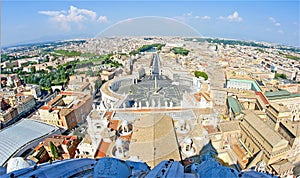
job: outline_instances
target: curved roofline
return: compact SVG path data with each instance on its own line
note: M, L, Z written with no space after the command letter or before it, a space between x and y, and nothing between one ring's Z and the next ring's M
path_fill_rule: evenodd
M124 20L119 21L116 23L106 28L102 31L98 33L95 37L96 38L100 37L101 35L102 34L108 30L118 25L129 21L134 20L145 18L156 18L168 20L178 23L187 27L197 34L200 36L198 37L202 37L202 35L193 27L187 24L173 18L160 16L142 16L140 17L128 18ZM150 35L145 35L148 36L152 36Z
M5 137L6 139L0 141L0 146L1 144L3 150L0 149L0 166L6 165L8 160L13 157L20 153L26 151L22 149L33 144L41 139L51 135L55 133L60 130L60 128L40 121L26 118L26 119L21 120L14 124L0 131L0 138L5 136L6 132L18 134L16 131L12 132L11 130L19 129L21 128L23 132L29 132L31 131L38 135L34 135L29 138L24 137L24 134L19 137L23 136L22 141L25 143L20 143L20 138L13 138L13 136ZM40 126L44 125L48 131L42 130L44 128L39 128L41 131L34 130L37 128L32 128L28 129L28 127L24 127L25 125L28 126L27 124L31 124L25 122L30 122L38 124ZM9 149L5 148L5 146L9 146ZM5 142L6 140L6 144L2 144ZM8 150L10 151L6 152L4 152ZM34 125L32 126L36 126L38 125ZM17 128L15 127L18 126Z

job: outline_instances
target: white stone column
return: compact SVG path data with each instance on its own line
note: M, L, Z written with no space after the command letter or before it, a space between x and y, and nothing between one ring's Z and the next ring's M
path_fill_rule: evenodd
M170 101L170 106L171 110L173 107L173 103L174 102Z

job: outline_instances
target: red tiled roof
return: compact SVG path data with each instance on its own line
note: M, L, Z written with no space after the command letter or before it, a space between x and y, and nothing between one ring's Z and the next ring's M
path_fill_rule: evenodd
M68 140L65 140L61 143L63 144L67 144L68 142Z
M120 138L126 141L130 141L131 139L132 134L124 136L121 135Z
M34 149L34 151L36 151L40 149L43 145L42 144L38 144Z
M233 150L241 161L242 160L246 157L246 155L243 149L238 146L237 144L233 144Z
M255 94L259 96L266 105L269 105L269 103L265 96L260 92L255 92Z
M194 94L194 96L199 103L201 100L201 94L202 96L201 92Z
M206 92L203 92L202 94L204 98L208 101L210 101L210 94Z
M57 96L53 99L48 102L49 107L50 106L54 104L63 97L61 96L63 95L59 95Z
M106 142L104 142L103 139L100 143L95 155L95 158L101 158L106 156L106 153L110 145L110 143Z
M61 93L59 94L63 95L76 96L84 96L85 94L80 92L66 91L61 91Z
M106 116L108 120L111 120L111 117L113 113L112 111L107 111L104 116L105 118Z
M108 128L113 128L111 129L117 130L118 128L119 120L110 120L108 126Z
M213 127L212 125L206 125L208 126L203 126L207 131L209 134L212 133L218 132L218 129Z
M43 106L39 109L44 110L50 110L52 108L50 106L46 105Z

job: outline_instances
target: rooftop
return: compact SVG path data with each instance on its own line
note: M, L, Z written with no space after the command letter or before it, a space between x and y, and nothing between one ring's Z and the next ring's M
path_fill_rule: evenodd
M39 139L40 138L44 136L50 135L57 131L60 128L40 122L34 120L24 119L15 124L0 131L0 165L4 165L10 158L12 156L16 153L24 146L29 143Z
M256 95L259 96L264 103L264 104L269 105L269 102L265 96L266 95L264 95L260 92L255 92Z
M238 131L240 130L239 121L231 121L229 122L220 122L219 124L219 128L222 133L227 132Z
M287 143L289 142L286 140L281 136L273 129L269 126L257 116L254 112L250 111L245 111L244 122L246 121L257 133L261 135L261 137L265 140L273 147L274 147L280 144Z
M288 170L292 170L295 166L292 163L287 160L283 160L279 161L271 165L270 165L277 173L281 174L290 171Z
M238 115L239 114L240 114L242 110L242 106L237 100L232 97L228 97L228 103L229 107L233 110L234 114Z
M300 94L293 94L285 90L278 90L280 91L270 92L265 92L265 96L266 96L268 100L272 100L281 99L291 98L300 97Z
M281 122L283 123L280 124L284 125L285 128L288 129L289 132L295 137L299 137L300 135L300 121L292 121L287 119Z
M280 113L286 112L290 112L292 111L288 109L286 105L285 107L285 105L272 102L271 103L271 107L273 107L276 111Z
M102 140L100 143L98 148L95 154L95 158L101 158L106 156L107 154L107 152L109 148L111 143L107 142L106 142Z
M251 83L254 90L260 92L261 92L261 90L258 85L256 81L255 80L251 80L239 79L232 78L228 80L238 82L248 83Z
M159 162L159 160L163 160L172 158L178 160L179 156L178 145L171 117L165 115L159 114L151 114L140 117L134 124L134 126L129 152L129 156L138 156L142 160L148 163L152 166Z

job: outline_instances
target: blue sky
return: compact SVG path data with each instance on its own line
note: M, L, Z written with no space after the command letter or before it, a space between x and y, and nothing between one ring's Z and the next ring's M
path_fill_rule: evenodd
M204 36L262 41L291 45L296 46L300 46L299 27L299 0L291 1L237 1L233 0L215 1L156 1L158 0L150 1L89 1L86 0L74 1L69 0L65 1L56 0L48 1L34 1L22 0L18 1L2 0L1 28L1 40L2 46L13 44L21 42L39 41L64 38L89 37L93 37L108 27L122 20L143 16L160 16L174 18L193 27Z

